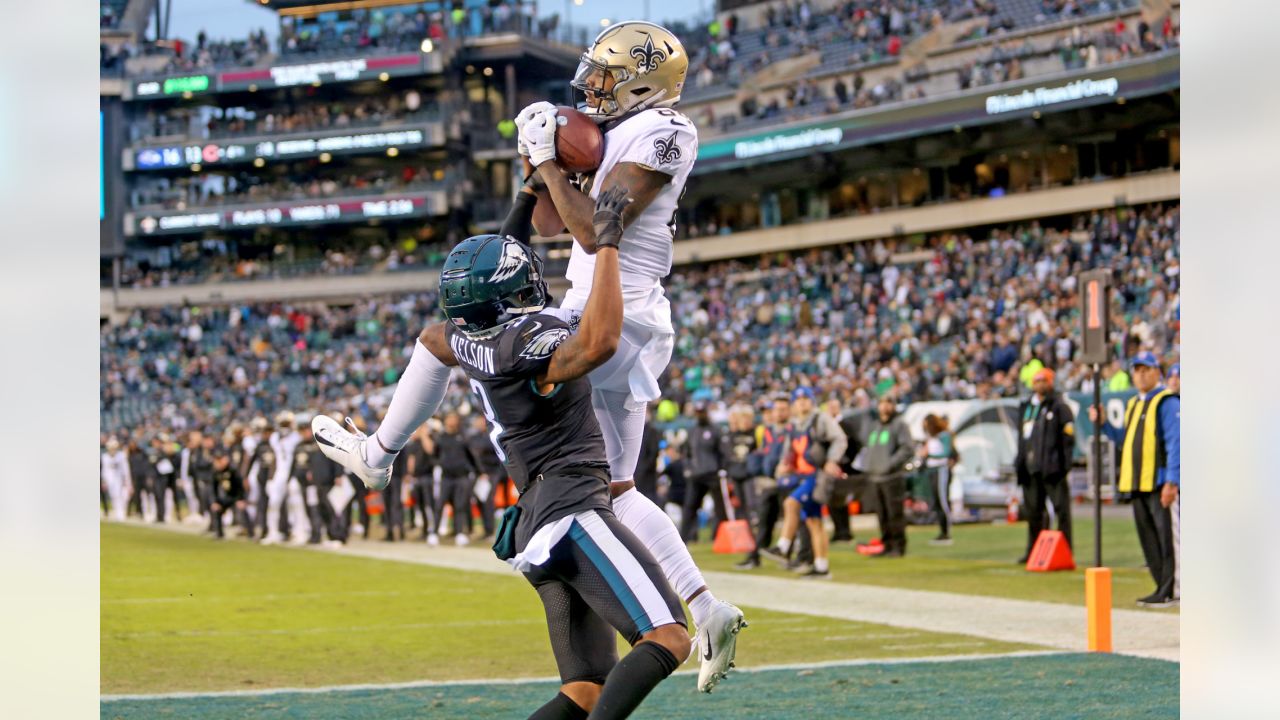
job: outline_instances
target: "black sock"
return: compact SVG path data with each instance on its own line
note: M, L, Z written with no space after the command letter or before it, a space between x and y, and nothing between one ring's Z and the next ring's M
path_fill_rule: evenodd
M641 642L610 671L597 704L589 717L603 719L624 718L630 715L653 689L679 666L679 662L668 649L653 642Z
M552 699L529 716L529 720L585 720L588 716L588 711L579 706L570 698L561 691Z

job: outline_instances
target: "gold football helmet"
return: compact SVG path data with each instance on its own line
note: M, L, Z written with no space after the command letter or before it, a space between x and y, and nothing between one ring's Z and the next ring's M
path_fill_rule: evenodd
M670 107L679 101L688 68L688 58L682 44L674 34L659 25L641 21L625 21L614 24L601 32L582 56L572 86L586 95L585 107L579 108L598 122L652 107Z

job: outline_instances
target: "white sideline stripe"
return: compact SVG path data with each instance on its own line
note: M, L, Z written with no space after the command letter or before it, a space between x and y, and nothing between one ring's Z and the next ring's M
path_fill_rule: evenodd
M398 683L337 685L311 688L287 688L201 692L181 692L149 694L100 695L100 702L143 701L208 698L265 696L284 694L317 694L371 690L391 690L459 686L517 685L559 682L559 676L530 678L506 678L442 681L423 680ZM916 663L943 663L1014 658L1040 657L1067 654L1060 651L1023 651L1007 653L931 656L908 658L837 660L807 663L782 664L734 669L734 673L747 674L795 670L799 671L834 668L879 665L898 665ZM672 676L683 676L697 674L697 668L675 672Z

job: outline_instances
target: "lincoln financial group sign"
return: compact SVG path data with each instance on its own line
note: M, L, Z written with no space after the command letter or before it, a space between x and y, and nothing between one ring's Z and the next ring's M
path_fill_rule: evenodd
M1034 89L1028 89L1016 94L988 96L985 101L986 113L990 115L1036 108L1101 96L1115 96L1119 88L1119 80L1115 77L1096 80L1083 79L1054 87L1038 87Z
M733 154L736 159L748 159L782 152L805 149L825 145L838 145L844 135L841 128L816 128L795 133L770 135L761 139L742 140L734 144Z

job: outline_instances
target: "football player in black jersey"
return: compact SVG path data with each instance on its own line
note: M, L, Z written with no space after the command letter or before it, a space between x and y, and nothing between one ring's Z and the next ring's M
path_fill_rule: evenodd
M494 546L499 555L524 573L544 603L553 649L562 680L561 692L530 718L626 718L689 654L691 645L681 604L649 550L613 516L604 441L592 407L588 373L612 357L620 338L623 306L616 250L622 233L622 211L630 200L621 186L601 195L594 218L598 246L592 289L576 334L559 318L542 312L548 298L539 257L519 239L505 234L470 237L452 250L441 272L440 303L448 319L423 331L421 342L442 364L462 367L489 425L493 446L521 493ZM315 436L327 455L358 451L359 439L325 416L315 419ZM616 629L634 646L619 662L614 639Z

